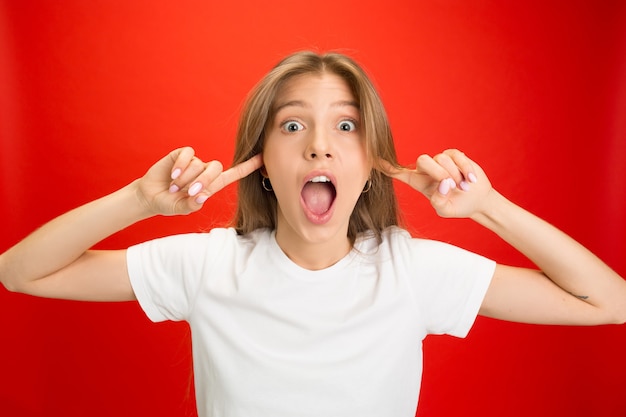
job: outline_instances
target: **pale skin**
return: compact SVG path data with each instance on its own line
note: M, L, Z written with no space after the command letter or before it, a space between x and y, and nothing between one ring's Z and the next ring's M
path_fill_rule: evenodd
M366 153L359 128L358 109L351 104L355 101L345 83L335 75L301 76L287 83L276 101L280 109L269 129L264 152L226 171L218 161L203 162L190 147L176 149L152 166L143 177L107 196L71 211L51 221L0 256L0 280L10 290L46 297L85 300L125 301L135 299L127 272L125 251L94 251L89 249L102 239L134 223L155 215L185 215L200 210L205 201L224 187L260 169L270 177L280 205L276 234L278 244L293 261L307 269L322 269L335 263L351 250L347 234L349 216L373 166ZM495 190L480 166L459 150L447 150L435 156L422 155L417 160L415 169L397 168L384 160L376 164L385 174L408 185L425 196L440 216L472 219L495 233L534 262L539 270L498 265L480 310L481 315L507 320L531 323L585 325L626 323L626 282L593 254L562 232L511 202ZM307 176L320 171L336 176L338 191L332 218L322 224L312 224L302 212L299 197L301 183Z

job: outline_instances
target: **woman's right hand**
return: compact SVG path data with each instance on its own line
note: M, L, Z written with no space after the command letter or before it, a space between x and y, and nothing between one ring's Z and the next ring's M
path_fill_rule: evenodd
M196 156L193 147L183 147L173 151L153 165L137 183L137 196L151 215L173 215L188 214L199 210L209 197L228 185L245 177L261 167L263 163L261 154L256 155L244 162L224 171L221 163L215 160L208 162L204 162Z

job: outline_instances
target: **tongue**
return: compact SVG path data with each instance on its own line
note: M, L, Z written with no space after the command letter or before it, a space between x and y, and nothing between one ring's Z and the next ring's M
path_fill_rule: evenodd
M335 196L334 187L329 183L325 183L321 182L317 183L308 182L304 187L302 191L302 197L307 208L313 213L319 215L327 212Z

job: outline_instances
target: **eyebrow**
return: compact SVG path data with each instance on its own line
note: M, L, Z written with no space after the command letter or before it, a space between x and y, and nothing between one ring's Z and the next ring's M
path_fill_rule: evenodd
M274 115L284 108L289 107L296 107L309 108L310 106L306 102L299 100L294 100L283 103L273 109ZM341 107L350 106L360 110L360 107L357 102L349 100L342 100L335 102L331 103L331 107Z

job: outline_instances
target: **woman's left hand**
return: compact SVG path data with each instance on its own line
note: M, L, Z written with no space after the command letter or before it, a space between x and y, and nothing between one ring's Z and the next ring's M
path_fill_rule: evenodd
M425 154L418 157L415 169L399 168L386 161L380 161L380 167L382 172L389 176L405 183L423 194L427 197L439 216L447 218L465 218L481 212L487 207L487 201L492 189L491 184L481 167L460 151L455 149L449 149L433 157Z

